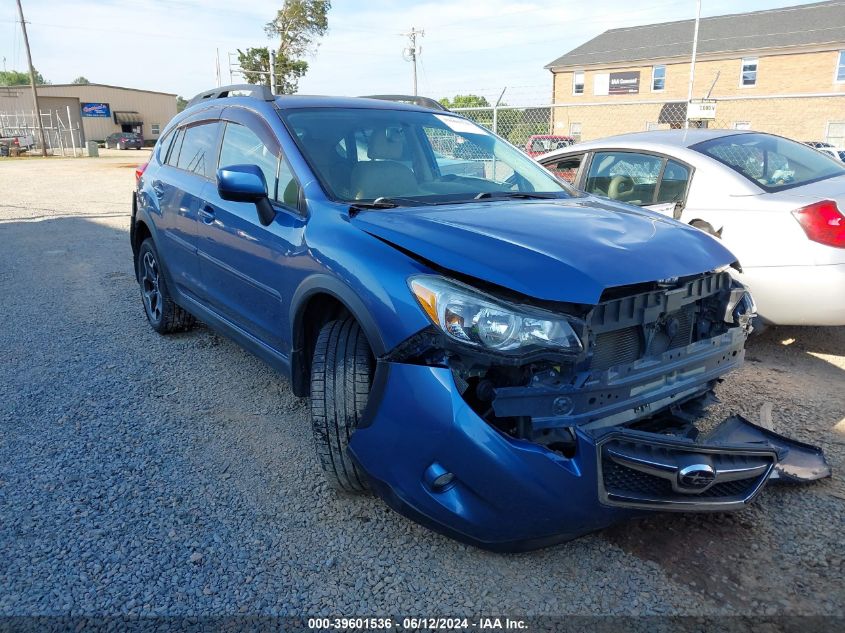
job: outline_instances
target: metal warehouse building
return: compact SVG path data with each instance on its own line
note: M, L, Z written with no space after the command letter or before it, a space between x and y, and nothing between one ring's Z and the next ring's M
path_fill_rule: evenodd
M776 133L807 141L825 140L837 146L845 146L845 1L831 1L746 13L703 18L700 23L692 102L689 115L697 126L757 130ZM568 134L585 140L630 131L684 127L687 116L687 99L694 28L693 19L609 30L546 65L553 75L553 102L564 107L553 108L553 128L556 134Z
M114 132L138 132L150 144L155 141L166 124L177 112L175 94L100 84L49 84L38 86L39 102L43 123L48 126L81 131L82 141L101 141ZM14 120L19 124L24 117L31 125L34 108L30 86L0 87L0 126L6 121L9 126Z

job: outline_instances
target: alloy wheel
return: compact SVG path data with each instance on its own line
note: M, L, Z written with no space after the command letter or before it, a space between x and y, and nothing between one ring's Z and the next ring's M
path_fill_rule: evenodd
M162 295L160 287L160 272L157 262L153 253L148 251L144 255L143 259L142 284L142 293L147 313L151 320L155 322L159 322L162 316Z

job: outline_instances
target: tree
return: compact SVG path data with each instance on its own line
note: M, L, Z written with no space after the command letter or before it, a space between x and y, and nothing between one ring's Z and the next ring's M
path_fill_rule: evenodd
M185 98L180 95L176 99L177 113L182 112L187 106L188 102Z
M279 43L276 52L276 88L278 93L289 94L296 92L299 79L304 76L308 69L308 62L302 58L313 52L317 45L315 40L326 33L328 26L327 14L331 7L331 0L283 0L282 8L278 11L276 17L265 25L265 32L269 38L278 37ZM269 47L238 50L240 66L248 83L270 85Z
M28 73L11 70L12 71L0 71L0 86L9 86L30 85L30 77ZM48 83L39 72L36 70L34 71L36 84L44 84Z
M439 102L446 107L450 109L456 108L477 107L490 107L488 100L482 96L469 94L467 95L457 95L451 100L447 97L440 99Z
M70 83L77 85L88 85L91 83L87 78L83 76L80 76L76 78Z

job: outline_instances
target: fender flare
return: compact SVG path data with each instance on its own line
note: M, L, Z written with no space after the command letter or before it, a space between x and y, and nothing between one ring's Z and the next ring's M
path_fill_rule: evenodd
M383 356L387 351L381 332L367 307L358 294L349 286L335 277L324 273L316 273L305 279L293 294L290 304L289 321L291 325L291 350L290 354L291 372L291 382L295 394L301 396L307 395L307 386L309 378L307 374L306 350L302 338L304 330L302 321L308 300L316 294L328 294L341 303L358 322L365 334L375 357Z

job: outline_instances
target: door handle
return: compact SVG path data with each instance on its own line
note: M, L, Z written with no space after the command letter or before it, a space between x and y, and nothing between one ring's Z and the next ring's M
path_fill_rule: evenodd
M214 213L214 209L209 205L205 205L200 208L198 215L202 221L206 224L212 224L215 218Z

